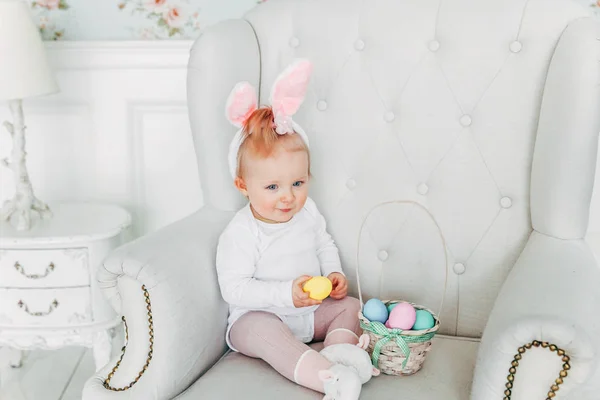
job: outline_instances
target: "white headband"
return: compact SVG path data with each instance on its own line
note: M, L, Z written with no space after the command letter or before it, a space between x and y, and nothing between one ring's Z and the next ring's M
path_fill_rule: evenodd
M277 78L273 86L270 97L270 102L274 116L274 122L276 133L280 135L296 133L300 135L308 148L309 144L305 131L291 118L298 110L304 99L306 92L310 75L312 71L312 65L308 60L300 59L288 66ZM233 125L240 128L235 135L229 147L228 161L230 172L233 178L237 178L237 158L240 147L243 141L243 127L245 122L258 107L257 97L255 88L247 82L241 82L236 84L229 96L226 107L226 116Z

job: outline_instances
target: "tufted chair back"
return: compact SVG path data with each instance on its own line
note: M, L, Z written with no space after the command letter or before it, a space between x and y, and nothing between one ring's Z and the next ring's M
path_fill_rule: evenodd
M588 10L569 0L270 0L254 8L241 20L224 22L205 34L219 36L219 30L234 31L214 54L206 54L201 42L192 49L188 84L190 115L206 203L221 209L238 210L246 200L235 190L226 165L227 147L236 130L225 119L224 104L233 84L244 79L259 87L261 101L266 103L273 80L295 57L309 58L315 65L307 98L295 118L309 135L312 161L311 195L328 221L328 228L340 248L342 262L352 284L352 294L358 295L358 275L363 296L415 301L436 311L443 299L442 333L480 337L502 283L534 230L561 238L583 237L586 231L596 162L598 110L593 108L598 90L597 73L600 43L589 35ZM430 211L434 219L413 204L391 204L372 208L391 199L416 201ZM445 263L444 245L435 225L440 225L449 261Z

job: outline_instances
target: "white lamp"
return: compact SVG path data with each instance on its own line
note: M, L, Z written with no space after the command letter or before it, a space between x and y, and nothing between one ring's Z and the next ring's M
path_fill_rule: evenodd
M14 222L17 230L28 230L31 226L31 213L36 212L43 218L49 218L53 216L48 206L35 197L26 167L25 156L25 129L22 105L22 99L30 97L56 93L59 89L47 60L43 43L37 28L34 24L28 6L22 0L0 0L0 100L8 100L13 119L12 123L7 121L3 124L12 136L13 144L10 160L2 160L2 164L13 171L16 188L14 198L5 201L0 212L0 219Z

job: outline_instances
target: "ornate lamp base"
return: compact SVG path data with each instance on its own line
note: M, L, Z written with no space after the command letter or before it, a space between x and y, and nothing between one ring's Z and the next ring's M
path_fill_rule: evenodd
M25 156L25 129L22 105L22 100L10 100L9 105L13 117L14 123L5 122L4 126L12 136L13 144L10 160L5 159L1 161L2 165L12 170L16 187L14 198L5 201L0 212L0 220L8 220L15 225L16 230L29 230L31 226L31 217L33 212L37 212L41 218L47 219L52 217L53 214L47 205L35 197L26 167Z

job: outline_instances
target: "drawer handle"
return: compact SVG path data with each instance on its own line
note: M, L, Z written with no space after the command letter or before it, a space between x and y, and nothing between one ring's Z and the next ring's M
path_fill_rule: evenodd
M49 275L53 270L54 272L55 266L53 262L52 262L48 265L44 274L27 274L24 269L22 265L17 261L14 265L15 269L22 275L29 279L39 279L44 278Z
M25 312L32 316L44 316L48 315L54 311L58 306L59 304L58 302L55 298L54 300L50 305L47 312L31 312L26 304L21 300L16 304L21 308L24 309Z

